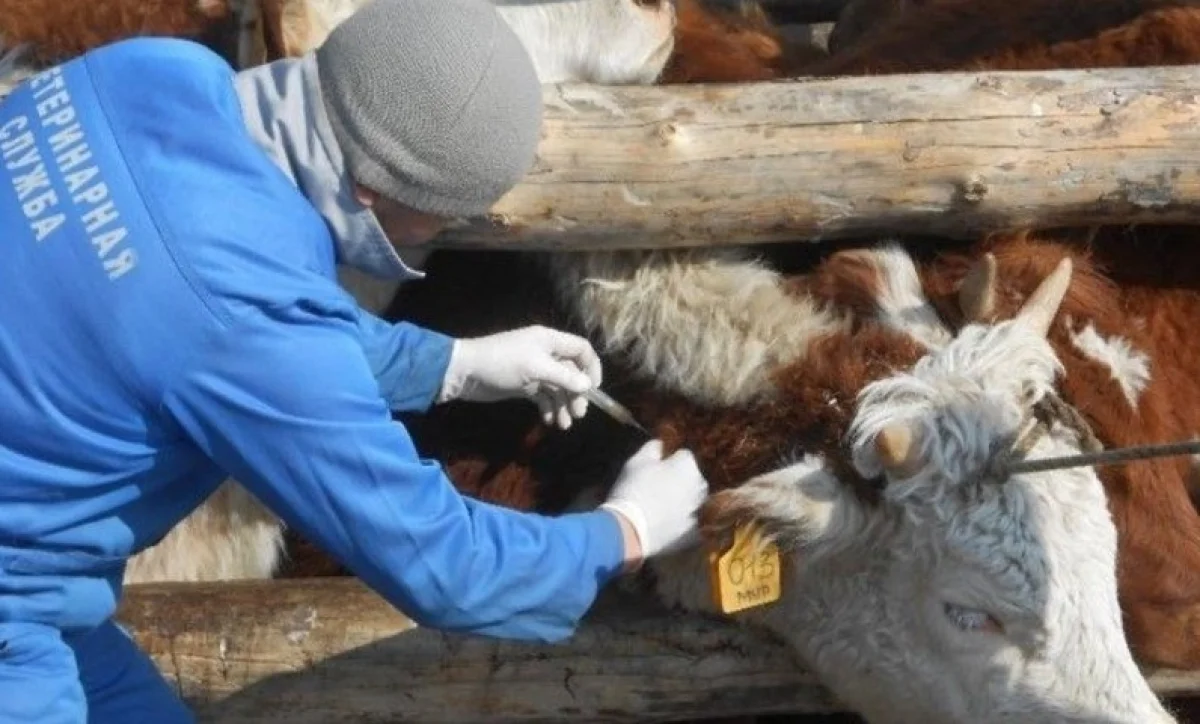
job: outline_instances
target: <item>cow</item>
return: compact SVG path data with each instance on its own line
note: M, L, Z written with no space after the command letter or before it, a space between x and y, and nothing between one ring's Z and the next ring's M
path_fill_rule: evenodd
M1186 440L1200 436L1200 412L1186 402L1200 394L1195 372L1200 353L1187 332L1200 309L1200 259L1191 248L1197 230L1187 227L1135 227L1130 229L1106 228L1055 242L1031 241L1026 233L1009 235L993 255L996 266L988 299L1004 299L1010 279L1027 271L1036 260L1069 256L1079 267L1098 271L1078 280L1064 312L1054 345L1064 368L1061 395L1073 405L1100 447L1119 447ZM1194 670L1200 663L1200 522L1195 507L1196 461L1182 456L1109 466L1098 471L1120 531L1118 579L1126 629L1138 659L1148 664ZM946 290L934 283L930 295L939 299L948 319L1003 315L1000 303L981 302L970 315L947 304ZM965 264L948 254L943 264Z
M1101 481L1088 467L1017 476L1004 472L1007 460L1078 454L1092 438L1064 400L1064 361L1049 337L1059 335L1060 305L1074 311L1072 291L1093 276L1068 256L1029 269L1043 278L1006 276L1000 322L987 318L954 329L943 323L924 293L918 268L899 246L847 250L829 257L802 286L803 293L850 318L849 327L814 338L805 358L773 369L773 399L719 414L675 401L657 413L637 405L640 418L695 450L719 489L701 511L705 537L719 550L737 525L756 524L784 549L787 593L775 605L739 614L741 619L768 628L784 638L835 695L871 722L936 721L1169 721L1141 679L1125 637L1114 575L1118 540ZM658 596L687 609L713 611L703 549L652 565ZM970 297L971 279L987 276L970 268L952 286Z
M901 247L849 248L822 261L810 273L790 275L781 289L826 322L805 344L806 354L790 360L762 359L757 392L734 404L711 403L702 375L693 395L685 378L668 388L638 372L638 353L611 355L606 384L670 449L683 444L695 450L715 492L701 514L706 538L718 550L734 527L755 522L785 550L782 600L736 616L783 636L841 701L873 722L932 721L1172 721L1149 691L1125 642L1115 580L1117 535L1099 478L1088 468L1006 477L1002 463L1013 447L1035 458L1081 451L1084 431L1055 405L1063 365L1049 340L1059 303L1074 311L1079 284L1095 275L1081 264L1040 262L1019 278L1005 272L998 321L952 327L925 294L921 269ZM514 402L502 427L500 409L474 405L450 406L410 425L420 446L444 458L457 484L477 495L516 506L567 509L590 503L561 498L570 487L583 500L595 499L587 484L616 475L612 464L640 442L635 433L592 415L568 432L537 428L536 411ZM483 266L461 251L430 263L442 283L403 289L395 302L408 318L463 334L477 334L516 323L570 319L555 285L536 262L498 253ZM701 547L649 565L655 592L669 604L717 614L709 589L707 551ZM705 328L694 356L723 350L727 327L690 320L691 328ZM969 269L945 277L956 296L970 296L968 279L986 276ZM768 329L795 311L784 305L748 322ZM635 308L655 304L627 287L613 290ZM663 317L648 346L680 320ZM1021 445L1022 431L1035 420L1042 431ZM463 288L495 290L493 294L462 297ZM541 500L518 502L534 488Z

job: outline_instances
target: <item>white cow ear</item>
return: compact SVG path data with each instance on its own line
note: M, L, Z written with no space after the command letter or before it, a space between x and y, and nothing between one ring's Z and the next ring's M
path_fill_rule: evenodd
M828 470L819 456L805 456L801 461L751 479L740 486L720 491L710 496L700 511L701 532L705 540L715 547L722 548L728 544L736 527L753 523L784 548L807 548L811 546L836 545L854 540L865 523L866 511L854 490Z

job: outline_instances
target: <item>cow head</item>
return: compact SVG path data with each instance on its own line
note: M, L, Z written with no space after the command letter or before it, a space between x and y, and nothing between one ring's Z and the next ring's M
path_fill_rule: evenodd
M675 9L671 0L491 0L529 50L543 83L580 82L602 84L649 84L656 81L666 65L674 48Z
M490 0L525 45L543 83L582 82L604 84L654 83L662 72L674 47L675 10L671 0ZM282 57L298 56L320 45L335 27L372 0L262 0L260 46L247 51L246 58L254 62Z
M1080 431L1061 420L1034 414L1051 400L1061 366L1045 337L1072 275L1066 260L1028 299L1016 317L996 324L969 324L940 342L923 342L927 352L912 366L875 379L861 389L840 452L797 451L782 467L712 495L701 515L708 540L724 542L733 526L754 522L782 548L785 573L781 601L741 614L785 636L836 695L873 722L1089 722L1109 724L1171 721L1136 667L1123 633L1115 579L1116 533L1099 479L1090 467L1007 476L1002 463L1010 454L1043 457L1078 453ZM706 580L695 575L695 560L662 560L658 585L665 598L691 607L712 608ZM870 495L843 479L849 474L874 484Z

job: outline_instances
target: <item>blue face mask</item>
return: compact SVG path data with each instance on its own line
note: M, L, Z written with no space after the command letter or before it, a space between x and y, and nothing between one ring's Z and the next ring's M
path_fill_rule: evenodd
M321 101L314 54L310 52L299 58L281 60L247 69L236 74L235 85L250 135L307 197L326 222L335 241L337 262L383 280L407 280L424 278L424 273L409 267L391 244L374 214L354 197L354 188ZM414 252L414 259L422 259L427 252Z

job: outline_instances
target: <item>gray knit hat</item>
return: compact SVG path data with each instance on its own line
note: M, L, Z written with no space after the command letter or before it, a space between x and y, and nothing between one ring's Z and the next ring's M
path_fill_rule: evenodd
M542 113L541 88L533 63L519 39L489 0L373 0L336 27L315 53L319 80L329 120L353 178L374 191L421 211L448 217L482 215L527 173L536 155Z

